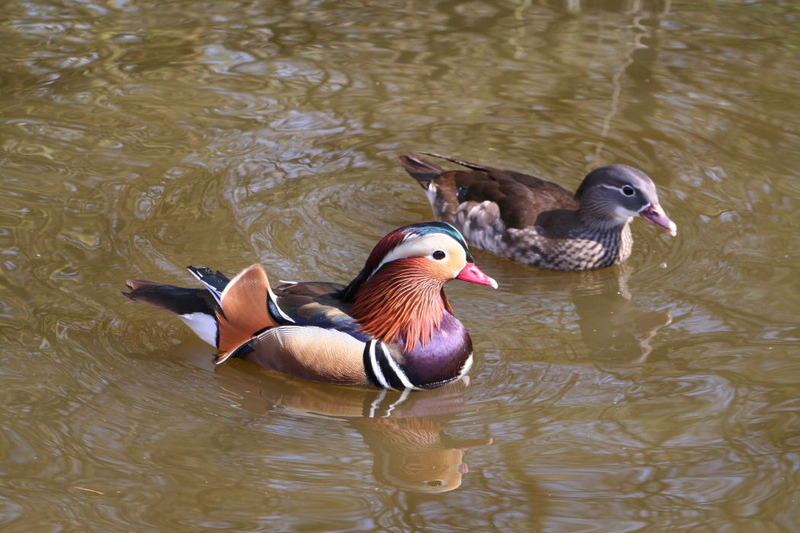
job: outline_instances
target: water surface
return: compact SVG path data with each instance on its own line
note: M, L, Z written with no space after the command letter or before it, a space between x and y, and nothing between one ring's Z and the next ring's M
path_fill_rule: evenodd
M800 452L798 219L800 12L793 2L575 1L204 2L11 0L0 13L0 270L0 325L5 354L0 372L0 527L5 531L676 531L791 531L797 528ZM588 169L615 161L637 166L655 177L663 204L680 228L675 240L641 220L634 222L635 250L627 265L590 273L552 273L476 251L476 262L500 282L499 291L453 282L448 295L475 339L476 361L468 383L411 396L314 385L264 372L239 361L214 369L211 350L175 319L126 300L118 293L129 276L191 285L186 264L206 264L231 274L259 260L273 279L350 281L375 242L394 227L432 218L423 193L394 160L406 150L428 150L541 175L574 189Z

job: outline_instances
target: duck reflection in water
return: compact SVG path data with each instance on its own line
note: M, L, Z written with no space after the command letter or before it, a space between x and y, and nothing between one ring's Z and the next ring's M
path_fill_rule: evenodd
M236 360L235 364L216 367L216 372L223 380L222 385L242 407L252 412L265 414L274 411L292 412L299 415L344 420L359 432L374 456L373 474L379 482L408 491L434 493L450 491L459 487L468 469L464 456L467 449L492 443L492 438L461 439L446 435L447 423L465 408L464 392L470 380L467 376L456 382L441 388L416 393L343 387L315 383L255 368L246 362Z
M571 298L577 314L582 338L594 358L601 361L614 362L630 362L641 363L648 359L653 349L651 342L660 329L669 325L672 320L671 311L667 309L648 311L642 309L634 300L628 288L628 279L631 272L626 264L607 270L581 273L581 281L572 289Z

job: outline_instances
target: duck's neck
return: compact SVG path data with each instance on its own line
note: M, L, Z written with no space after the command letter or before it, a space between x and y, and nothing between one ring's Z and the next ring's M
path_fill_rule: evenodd
M596 257L592 268L604 267L623 262L630 256L633 242L630 226L631 219L614 219L594 217L578 211L578 216L581 226L575 230L574 237L590 239L602 245L601 253Z
M592 210L590 206L583 206L576 213L577 218L584 231L588 233L603 234L620 234L629 224L632 218L623 218L609 217L605 214L599 215Z
M365 332L388 343L403 341L403 352L411 352L418 344L424 347L431 339L435 331L440 328L445 312L453 312L444 294L442 281L434 278L424 271L422 260L414 258L392 261L358 287L351 309L351 315L358 320Z

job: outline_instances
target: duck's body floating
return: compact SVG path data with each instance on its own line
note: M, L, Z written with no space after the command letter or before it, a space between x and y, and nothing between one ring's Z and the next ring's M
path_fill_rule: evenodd
M424 154L454 162L470 170L446 170L412 152L399 158L406 171L420 183L425 190L436 217L457 227L471 245L517 261L548 269L570 271L594 269L621 263L629 257L633 243L629 225L632 218L638 215L660 226L674 236L678 230L659 204L655 184L644 172L629 166L617 164L599 168L589 173L574 194L557 184L517 172L498 169L430 153Z
M143 280L128 280L129 299L177 313L203 340L222 351L216 362L221 363L234 356L243 357L267 368L318 381L351 385L368 385L399 389L433 388L457 379L467 372L472 362L472 346L469 334L455 315L443 291L445 282L455 278L497 288L496 282L477 267L462 236L451 226L438 221L402 227L387 235L376 245L359 275L348 286L323 282L305 282L284 284L272 289L261 265L252 265L231 280L220 273L204 268L189 267L190 272L205 285L207 289L189 289Z

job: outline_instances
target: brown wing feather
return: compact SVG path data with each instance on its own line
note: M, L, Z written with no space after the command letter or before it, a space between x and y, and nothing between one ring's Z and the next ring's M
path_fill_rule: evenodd
M222 294L220 305L223 312L217 314L219 325L219 349L223 351L218 360L225 360L231 352L265 328L273 327L279 325L269 313L267 307L267 303L269 296L269 282L266 274L261 265L254 264L244 270L233 279L226 287Z
M275 288L276 302L282 310L302 324L317 325L325 327L358 329L354 319L350 314L350 304L341 300L341 292L345 287L341 284L325 282L303 282L290 285L283 285Z
M401 163L412 176L422 182L419 175L424 173L418 168L427 168L427 182L433 182L438 190L438 201L447 206L443 217L454 215L460 203L471 201L478 203L488 201L498 204L500 216L507 227L522 228L535 224L538 216L543 212L560 209L575 210L578 206L573 194L560 185L529 175L513 171L494 168L435 154L427 154L447 160L466 167L471 170L460 170L442 171L437 177L428 177L438 166L415 154L410 154L401 159Z

